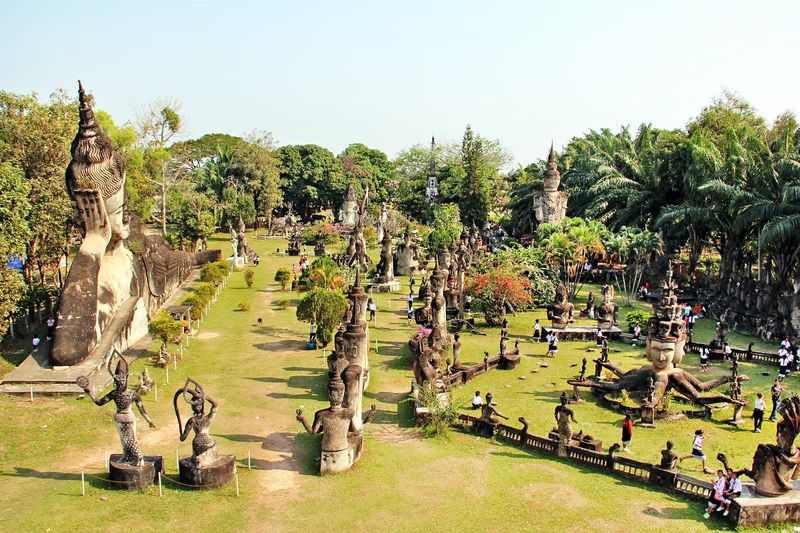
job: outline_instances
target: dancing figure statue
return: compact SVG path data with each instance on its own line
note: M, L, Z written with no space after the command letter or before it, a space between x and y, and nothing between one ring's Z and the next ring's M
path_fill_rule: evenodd
M118 462L138 467L142 466L143 455L140 449L136 431L136 418L131 408L135 404L143 418L148 422L150 428L156 429L155 425L147 413L140 397L134 391L127 389L128 375L128 363L117 351L118 361L115 369L112 373L111 367L114 357L109 360L107 369L114 382L114 389L99 399L90 391L88 378L81 376L77 378L76 382L97 406L102 406L112 401L116 404L116 411L114 419L118 432L122 448L122 456Z
M175 393L173 400L174 409L177 418L180 438L181 442L185 441L191 431L196 432L192 442L192 461L196 467L202 467L214 463L218 457L215 440L210 436L210 427L217 413L217 402L204 392L200 384L191 378L187 378L185 385ZM183 426L179 409L178 401L181 396L191 407L192 415ZM206 401L210 406L209 414L205 414L205 405Z

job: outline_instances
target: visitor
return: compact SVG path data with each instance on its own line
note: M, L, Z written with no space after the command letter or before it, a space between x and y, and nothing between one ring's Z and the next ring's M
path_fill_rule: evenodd
M742 484L736 473L729 466L727 469L727 488L724 494L723 501L725 505L725 511L723 512L723 516L728 516L733 500L741 495L743 489ZM720 510L719 506L717 510Z
M370 314L369 315L369 321L375 321L376 305L372 299L373 298L369 298L367 304L368 309Z
M779 355L778 364L779 366L778 377L781 382L786 376L788 374L789 356L788 352L783 348L781 348L778 355Z
M409 321L412 319L413 313L413 303L414 299L413 294L413 290L409 292L409 294L407 298L407 318Z
M310 324L309 331L309 343L315 343L316 341L316 326L313 320Z
M777 417L778 408L781 400L781 395L783 391L781 383L781 379L776 379L776 380L771 388L772 410L771 415L769 419L771 422L775 422Z
M631 345L632 346L638 346L638 342L641 335L641 328L639 324L638 324L634 327Z
M713 482L713 486L710 501L709 499L707 509L703 516L707 520L713 512L717 510L722 510L723 506L723 498L727 483L726 477L721 469L717 471L717 477Z
M701 345L699 350L700 364L700 372L708 372L709 347Z
M475 391L475 394L473 398L471 403L472 405L472 409L480 409L482 406L484 402L480 394L480 391Z
M693 328L697 319L697 318L696 314L690 314L687 326L690 333L693 331Z
M723 357L722 361L723 363L729 360L730 357L732 353L732 349L731 348L727 342L725 342L723 348Z
M763 398L763 393L758 392L754 405L753 417L754 423L754 432L761 432L761 429L763 421L764 413L766 409L766 404Z
M36 351L41 341L38 335L34 335L33 340L32 338L33 350Z
M785 337L781 342L780 346L788 351L789 349L790 351L791 344L788 338L789 337Z
M540 341L541 335L541 328L540 319L536 318L534 323L533 330L533 342L537 343Z
M409 286L410 288L410 292L413 293L413 289L416 283L416 281L414 277L412 276L410 276L410 282Z
M682 313L684 318L688 318L690 316L691 312L691 307L687 302L683 308Z
M596 334L596 343L597 347L602 346L604 336L601 327L598 326Z
M464 301L464 308L465 312L469 313L471 309L471 303L473 299L474 298L470 295L466 295Z
M788 360L787 369L787 377L795 368L795 357L794 352L790 349L786 348L787 356L787 362Z
M685 456L680 459L681 462L686 459L691 458L701 461L702 467L704 473L713 473L706 467L706 456L703 450L703 447L706 437L702 429L695 430L695 435L693 441L691 454Z
M51 340L54 334L55 328L55 318L51 315L50 315L47 320L47 340Z
M558 342L559 342L557 333L554 331L550 333L548 344L548 357L555 357L558 351Z
M631 452L629 447L632 440L633 428L633 423L630 414L626 414L624 419L622 423L622 436L623 452Z

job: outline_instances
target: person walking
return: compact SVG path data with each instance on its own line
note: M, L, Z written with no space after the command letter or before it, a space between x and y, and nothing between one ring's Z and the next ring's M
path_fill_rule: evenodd
M776 421L778 408L781 399L781 395L783 391L781 383L781 379L779 377L774 383L770 390L771 394L772 404L772 411L771 415L769 419L772 423Z
M540 341L541 337L541 328L540 319L536 318L534 323L533 330L533 342L537 343Z
M309 332L309 343L315 343L316 341L316 325L313 321L310 323Z
M766 409L766 404L763 398L763 394L760 392L758 392L754 405L753 417L754 423L754 432L761 432L762 422L763 424L764 413Z
M703 450L703 447L706 437L702 429L697 429L695 433L692 446L692 452L688 455L680 458L680 462L689 458L695 459L701 461L702 467L704 473L712 473L712 471L707 468L706 463L707 458Z
M780 348L778 356L779 355L778 363L779 365L778 378L781 382L785 378L788 373L789 357L788 351L783 348Z
M413 316L413 303L414 299L413 294L413 289L411 289L407 298L407 318L410 322L411 321Z
M46 339L49 340L54 336L55 328L55 322L56 324L55 318L51 315L50 315L47 320L47 335Z
M555 357L558 351L558 334L554 331L548 335L548 357Z
M369 298L367 303L367 307L369 311L369 321L375 321L376 307L376 306L372 298Z
M604 337L602 329L598 326L596 334L596 346L600 347L601 345L602 347L603 342L602 342Z
M622 425L622 436L623 452L631 452L629 447L632 440L633 430L633 423L630 414L626 414L623 420Z
M709 350L707 346L701 346L699 350L700 366L700 372L707 372L708 368Z

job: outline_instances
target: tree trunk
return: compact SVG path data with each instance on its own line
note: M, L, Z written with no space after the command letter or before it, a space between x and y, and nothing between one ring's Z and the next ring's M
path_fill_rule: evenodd
M166 184L162 182L161 189L161 227L162 235L166 236L167 232L166 227Z

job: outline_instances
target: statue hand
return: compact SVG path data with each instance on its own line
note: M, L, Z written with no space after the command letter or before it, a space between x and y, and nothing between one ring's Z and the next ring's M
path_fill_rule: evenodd
M302 417L303 413L303 409L302 408L298 408L297 410L296 408L296 418L299 422Z
M153 429L156 429L156 425L151 421L149 423L149 427Z

